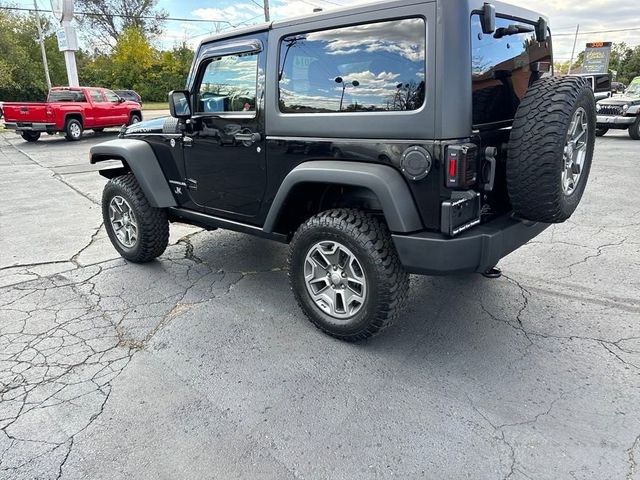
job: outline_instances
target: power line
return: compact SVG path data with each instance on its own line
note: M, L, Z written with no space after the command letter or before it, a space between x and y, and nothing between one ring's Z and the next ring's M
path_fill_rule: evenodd
M583 32L579 33L580 36L590 34L612 33L621 32L636 31L640 30L640 27L632 27L634 28L617 29L594 31ZM571 36L575 35L575 32L571 33L552 33L552 36L556 37L559 36Z
M226 20L219 20L213 19L209 20L203 19L181 18L175 17L164 17L160 15L155 16L147 15L137 15L115 14L109 14L89 12L74 12L74 15L105 17L130 18L161 20L187 22L216 23L225 23L235 27L235 25ZM0 10L22 11L33 12L34 8L10 7L0 6ZM53 13L52 10L41 9L38 11L45 13Z

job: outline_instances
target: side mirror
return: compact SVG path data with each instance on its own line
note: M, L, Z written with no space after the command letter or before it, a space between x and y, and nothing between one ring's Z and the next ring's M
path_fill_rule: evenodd
M124 98L120 97L118 97L118 103L124 103L126 100Z
M482 10L481 21L482 32L485 34L491 34L495 32L496 26L496 13L495 6L489 3L485 3Z
M170 113L172 117L180 119L189 119L192 115L190 101L190 92L187 90L175 90L170 92L168 96Z
M537 42L542 42L546 41L548 33L548 26L547 21L540 16L535 28L536 38Z

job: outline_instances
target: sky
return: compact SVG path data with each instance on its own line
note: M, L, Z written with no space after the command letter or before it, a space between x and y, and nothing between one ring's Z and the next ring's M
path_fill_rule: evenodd
M577 39L576 54L583 49L586 42L601 41L625 42L631 46L640 45L640 0L508 0L506 2L536 10L548 17L554 37L554 55L556 61L568 61L571 55L575 30L578 23L582 33ZM159 0L159 6L167 11L171 17L176 17L205 20L224 20L234 25L248 25L264 22L262 0ZM274 21L293 16L310 15L315 7L319 7L326 11L332 9L371 2L368 0L271 0L270 5L271 16ZM215 32L217 28L232 28L227 24L202 23L169 21L166 25L165 33L159 41L164 48L185 40L194 46L211 32ZM628 29L637 29L632 31L588 34L587 32Z

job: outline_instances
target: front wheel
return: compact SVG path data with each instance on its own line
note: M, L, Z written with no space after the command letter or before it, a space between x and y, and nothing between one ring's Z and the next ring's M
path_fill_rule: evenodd
M596 128L595 133L596 137L601 137L605 135L608 131L610 129L606 128Z
M133 125L139 123L141 120L141 116L138 114L131 114L130 118L129 125Z
M21 136L25 141L30 142L34 142L38 141L41 135L41 132L23 131L22 133L21 131Z
M633 124L628 129L630 137L635 140L640 140L640 116L638 116Z
M82 125L80 121L76 119L69 119L66 124L65 131L65 138L69 141L77 141L81 139L83 133L83 129Z
M320 213L309 219L297 230L291 243L288 262L291 287L298 303L311 322L322 331L339 339L354 342L373 336L388 326L398 317L408 293L409 277L400 262L385 223L369 213L350 209L335 209Z
M102 209L105 228L112 243L121 256L130 261L137 263L149 262L162 254L168 245L169 233L169 225L165 210L150 206L140 186L132 174L128 174L111 179L104 188L102 200Z

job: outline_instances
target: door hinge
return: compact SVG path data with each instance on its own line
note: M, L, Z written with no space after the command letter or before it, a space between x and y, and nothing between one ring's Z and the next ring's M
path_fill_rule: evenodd
M188 189L193 190L197 190L197 181L192 179L187 179L186 181L187 187Z

